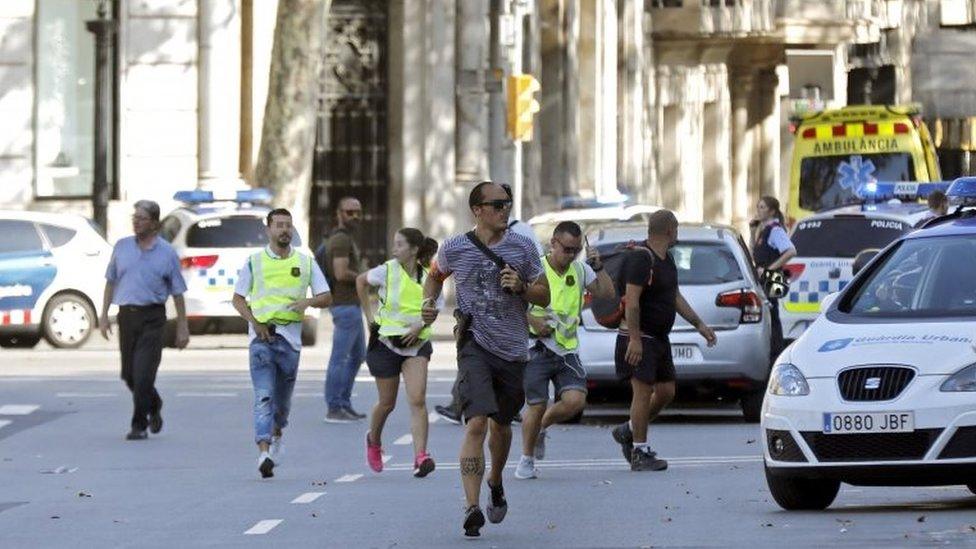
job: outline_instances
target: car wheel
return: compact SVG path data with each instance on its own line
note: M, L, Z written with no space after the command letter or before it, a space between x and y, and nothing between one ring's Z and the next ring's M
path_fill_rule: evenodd
M740 400L740 404L745 421L749 423L756 423L760 421L761 413L765 390L756 390L743 395Z
M830 506L839 492L840 481L825 479L809 479L778 476L771 474L767 465L765 471L768 488L776 502L785 510L823 510Z
M311 319L307 319L302 321L301 340L303 346L314 346L317 339L317 320Z
M19 335L8 335L0 336L0 347L7 348L32 348L37 345L41 338L41 335L32 335L23 334Z
M84 344L95 330L97 321L93 307L81 295L68 293L56 296L48 303L43 314L42 325L43 336L53 347L71 349L77 348Z

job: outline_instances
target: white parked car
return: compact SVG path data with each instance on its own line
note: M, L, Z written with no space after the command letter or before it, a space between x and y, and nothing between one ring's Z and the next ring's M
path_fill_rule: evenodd
M976 493L976 262L976 218L972 209L942 218L893 242L856 275L849 286L824 301L824 311L792 346L783 352L774 365L762 411L762 432L767 482L775 501L785 509L824 509L834 501L842 482L858 485L966 485ZM976 177L968 187L976 198ZM954 185L948 195L965 190Z
M678 230L678 243L670 250L676 264L680 291L699 316L716 332L718 343L709 348L699 333L678 315L670 339L677 380L679 398L693 400L738 400L747 421L758 422L770 365L770 305L757 282L750 256L736 229L727 226L681 223ZM580 358L585 370L592 396L603 388L612 389L630 385L620 381L616 373L614 355L618 330L607 329L595 320L592 309L584 307L579 334ZM647 223L631 223L605 227L588 235L588 243L605 255L627 242L644 240L647 236Z
M780 314L784 337L787 343L799 337L820 313L822 300L829 294L844 289L852 279L852 265L857 254L866 249L881 249L903 235L914 230L914 226L925 217L928 211L927 205L916 202L900 204L878 204L858 206L849 206L818 213L801 221L794 226L790 235L798 254L784 267L790 275L790 288L786 296L779 300Z
M112 248L88 219L77 215L23 211L0 211L0 347L34 347L42 337L56 348L76 348L85 343L97 326L97 311L101 306L104 293L106 267L111 256Z
M547 251L555 226L564 221L573 221L580 225L584 234L606 225L623 222L641 222L646 223L651 213L661 209L659 206L647 205L601 204L594 201L566 201L570 207L537 215L528 220L528 224L532 227L539 241Z
M171 243L180 258L183 274L187 287L185 300L191 334L226 334L247 332L247 325L232 306L232 297L239 270L254 252L262 250L268 243L266 231L266 217L272 208L267 205L272 196L264 188L238 192L222 197L209 191L180 191L173 197L184 204L161 220L160 236ZM315 345L320 310L309 308L303 323L302 336L303 345ZM164 333L164 343L171 347L175 342L175 312L171 299L167 304L167 316L170 320ZM292 247L308 255L314 255L303 244L297 231L293 236Z

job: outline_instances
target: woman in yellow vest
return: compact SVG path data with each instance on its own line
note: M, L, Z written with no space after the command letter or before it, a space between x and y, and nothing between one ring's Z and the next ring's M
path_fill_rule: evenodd
M381 436L386 419L395 407L401 372L403 376L412 416L411 429L415 453L414 476L423 478L435 469L435 463L427 451L428 418L426 404L427 366L432 353L431 330L421 319L423 286L430 263L437 251L438 243L415 228L403 228L396 233L393 244L393 259L357 277L357 291L371 329L366 361L371 374L375 377L379 398L370 416L370 429L366 435L366 456L369 467L377 473L383 470ZM368 294L371 287L378 290L380 306L375 315L369 305Z

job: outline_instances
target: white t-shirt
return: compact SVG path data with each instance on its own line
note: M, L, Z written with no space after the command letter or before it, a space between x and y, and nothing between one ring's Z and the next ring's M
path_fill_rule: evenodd
M377 288L380 295L384 295L387 276L387 263L384 263L367 271L366 279L369 285ZM424 342L422 342L412 347L404 348L399 348L393 345L388 338L380 335L379 340L393 352L402 356L412 357L417 356L420 348ZM437 304L438 309L442 308L444 303L443 294L438 297Z
M577 351L568 351L560 347L552 334L548 337L544 338L529 338L529 348L534 347L537 341L541 341L550 351L560 356L565 356ZM584 275L583 287L588 287L597 280L597 273L585 262L581 261L575 261L575 263L582 264ZM542 261L548 261L544 257ZM574 269L571 265L569 269Z
M276 333L282 335L292 348L299 352L302 348L301 337L302 322L295 322L287 324L276 325ZM246 298L250 294L252 283L252 275L249 257L245 264L239 271L234 293ZM310 281L312 296L330 292L328 284L321 270L316 262L312 259L312 275ZM249 345L256 337L253 327L249 322L248 327ZM277 259L283 259L272 252L269 245L264 251L271 257ZM294 249L290 249L292 254L296 253Z

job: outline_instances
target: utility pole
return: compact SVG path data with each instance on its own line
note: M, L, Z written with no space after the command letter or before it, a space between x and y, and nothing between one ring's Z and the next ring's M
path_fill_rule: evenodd
M107 3L103 0L99 2L97 11L98 19L86 21L86 29L95 35L94 155L92 196L94 222L107 234L107 212L110 193L107 174L108 158L112 128L112 103L111 54L113 38L117 31L117 22L113 19L107 19Z

